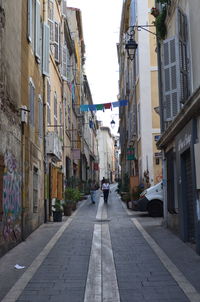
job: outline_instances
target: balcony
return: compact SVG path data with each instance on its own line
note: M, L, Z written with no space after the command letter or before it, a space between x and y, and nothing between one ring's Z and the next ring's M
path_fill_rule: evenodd
M46 151L49 155L53 156L56 161L61 161L62 159L62 149L61 142L59 138L57 133L55 132L48 132L46 136Z

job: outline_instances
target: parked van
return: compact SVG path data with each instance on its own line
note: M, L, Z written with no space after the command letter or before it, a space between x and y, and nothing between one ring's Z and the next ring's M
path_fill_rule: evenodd
M148 211L149 215L152 217L159 217L163 216L163 198L164 200L163 193L163 183L161 182L143 191L140 195L140 199L138 200L133 201L133 207L135 210L142 211Z

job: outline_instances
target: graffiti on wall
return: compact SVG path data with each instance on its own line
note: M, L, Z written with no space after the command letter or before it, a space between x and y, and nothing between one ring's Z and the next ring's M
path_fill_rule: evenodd
M4 212L3 221L3 237L5 241L18 240L21 235L21 178L18 167L16 158L11 152L7 150L4 157L5 168L3 178L3 214Z

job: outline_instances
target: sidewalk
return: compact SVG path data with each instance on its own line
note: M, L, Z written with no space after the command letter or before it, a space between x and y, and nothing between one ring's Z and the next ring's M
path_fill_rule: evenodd
M63 216L62 222L49 222L42 225L36 230L25 240L5 254L4 256L0 258L0 302L2 299L23 274L26 270L45 247L56 233L61 229L68 219L74 216L77 212L80 206L88 200L84 200L79 203L77 209L72 216L69 217ZM18 270L13 267L17 264L21 266L25 266L25 269Z

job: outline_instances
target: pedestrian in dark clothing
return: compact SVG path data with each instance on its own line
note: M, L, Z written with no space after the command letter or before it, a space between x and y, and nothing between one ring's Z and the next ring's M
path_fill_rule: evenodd
M106 181L102 184L102 189L104 198L104 202L107 203L110 190L110 186L108 180L104 180Z

